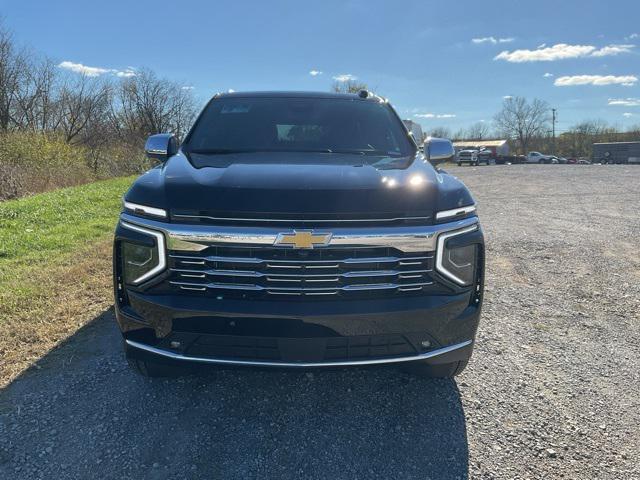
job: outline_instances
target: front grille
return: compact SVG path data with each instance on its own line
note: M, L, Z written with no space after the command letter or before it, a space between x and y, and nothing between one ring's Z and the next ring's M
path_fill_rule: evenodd
M392 248L333 248L306 250L297 250L285 248L237 248L212 246L200 253L170 251L170 285L182 291L206 294L264 297L286 296L291 297L330 297L343 296L356 298L362 295L373 294L377 295L420 292L432 285L433 252L426 252L406 254Z

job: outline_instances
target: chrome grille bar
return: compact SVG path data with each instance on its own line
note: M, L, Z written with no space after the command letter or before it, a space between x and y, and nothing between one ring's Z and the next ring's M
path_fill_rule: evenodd
M216 255L204 255L200 257L173 253L172 259L170 284L182 290L255 292L270 295L311 296L328 296L361 292L416 292L433 283L431 277L434 255L429 252L413 256L352 257L352 251L347 249L340 252L334 251L332 256L343 255L342 259L319 260L321 253L313 259L280 259L274 260L252 256L248 257L224 256L221 250L216 251ZM260 252L255 249L247 249L248 254ZM199 260L203 263L194 265Z
M200 225L190 225L169 223L135 216L128 213L122 213L120 218L124 221L160 231L166 236L168 250L178 251L201 251L211 245L226 245L250 247L272 247L283 227ZM441 224L406 226L344 227L332 228L331 244L325 249L340 248L366 248L385 247L392 248L405 253L416 252L435 251L437 238L440 233L463 228L478 224L477 216Z
M325 264L329 267L337 268L340 264L354 265L363 264L386 263L393 263L402 262L401 265L409 265L405 262L415 262L411 264L417 264L421 261L432 259L433 255L410 257L381 257L359 258L348 258L340 260L313 260L309 261L301 260L273 260L262 259L255 257L236 257L214 256L197 257L173 254L169 256L183 263L189 263L194 261L203 262L237 263L256 264L254 265L267 264L275 268L296 268L300 265L311 266L317 265L319 267Z
M346 278L375 277L382 277L399 275L404 278L409 278L433 271L431 269L399 271L397 270L360 271L354 271L342 273L318 274L284 274L266 273L254 271L214 270L204 270L200 271L196 270L173 269L171 270L185 277L195 276L198 277L204 277L205 275L218 276L245 277L260 278L287 278L316 279L338 277Z

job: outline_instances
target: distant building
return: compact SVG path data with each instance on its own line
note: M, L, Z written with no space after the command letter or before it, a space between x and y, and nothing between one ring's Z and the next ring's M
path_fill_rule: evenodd
M457 154L461 150L475 149L478 150L483 148L492 152L494 156L505 156L509 155L509 148L507 140L476 140L472 141L464 141L452 142Z
M598 163L631 164L633 163L640 164L640 141L636 141L634 142L620 142L598 143L593 143L592 157L592 161Z

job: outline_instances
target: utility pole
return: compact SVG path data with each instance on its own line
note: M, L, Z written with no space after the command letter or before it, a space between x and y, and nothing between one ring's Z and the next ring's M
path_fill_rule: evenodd
M555 134L556 114L556 109L552 107L552 154L556 156L556 138Z

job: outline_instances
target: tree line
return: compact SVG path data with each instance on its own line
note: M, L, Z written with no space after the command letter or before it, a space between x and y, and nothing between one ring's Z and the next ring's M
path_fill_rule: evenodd
M479 141L491 139L507 139L513 152L524 155L528 152L535 150L567 157L590 157L593 143L603 142L640 141L640 124L623 131L601 119L583 121L562 132L556 132L555 137L552 122L551 106L545 101L538 99L528 100L523 97L509 97L504 100L501 110L493 117L493 122L478 122L465 129L453 132L446 127L436 127L428 131L428 135L463 141Z
M17 46L8 30L0 26L0 134L15 132L26 132L54 134L68 144L85 147L94 161L93 167L97 168L98 152L116 143L139 147L149 134L170 131L181 137L189 127L195 115L195 102L191 91L176 83L159 77L151 70L130 71L127 76L121 78L113 75L91 76L63 70L54 61Z
M96 180L101 178L138 173L152 166L143 154L144 141L151 133L172 132L180 138L185 135L196 114L196 103L191 90L177 83L160 77L149 69L127 70L122 76L108 71L99 74L89 71L85 74L66 70L52 60L16 44L12 35L0 22L0 200Z

